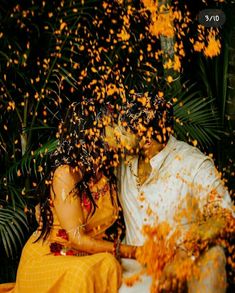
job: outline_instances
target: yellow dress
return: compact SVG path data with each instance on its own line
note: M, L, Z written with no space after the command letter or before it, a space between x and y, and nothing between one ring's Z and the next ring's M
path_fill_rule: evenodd
M121 267L113 255L109 253L99 253L91 255L82 256L68 255L64 255L66 250L72 252L65 246L67 241L62 232L64 231L61 227L54 209L52 208L54 219L53 226L49 238L44 242L41 240L35 243L39 234L37 230L29 239L23 249L17 273L16 284L4 284L0 285L0 292L23 293L116 293L121 284ZM95 193L98 197L96 199L97 208L94 214L88 213L85 225L86 233L96 238L102 238L106 229L110 227L117 219L118 211L117 197L111 198L106 177L102 175L101 180L93 186ZM57 253L52 253L50 247L51 243L57 243L57 240L63 246L62 255ZM102 194L98 194L97 190L103 190Z

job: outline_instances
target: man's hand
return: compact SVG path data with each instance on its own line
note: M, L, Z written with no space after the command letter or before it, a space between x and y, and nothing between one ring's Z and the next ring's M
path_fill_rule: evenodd
M226 226L226 220L222 213L218 215L215 215L206 220L203 224L199 225L198 230L198 235L200 240L203 241L213 241L220 233Z

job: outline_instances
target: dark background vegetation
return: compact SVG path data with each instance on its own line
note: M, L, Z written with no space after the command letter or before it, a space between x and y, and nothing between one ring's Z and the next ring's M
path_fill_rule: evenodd
M58 124L65 114L69 103L76 101L85 101L88 109L92 107L93 113L97 114L106 102L114 105L117 112L121 100L116 92L108 93L102 90L111 84L117 87L122 83L126 92L132 90L157 92L161 90L165 92L167 98L177 97L177 102L173 104L176 118L175 127L175 136L191 143L196 140L199 148L207 154L211 153L226 182L232 196L235 189L234 148L235 104L235 5L232 0L219 3L209 0L209 7L200 1L178 1L182 8L186 2L195 21L199 10L206 8L221 8L226 14L226 23L220 30L222 45L221 54L217 57L208 60L201 54L193 52L187 44L188 34L185 38L186 58L182 60L183 70L177 81L177 86L170 87L164 83L165 72L162 66L162 60L156 60L147 52L148 44L152 45L152 50L160 48L160 41L155 39L145 31L146 19L137 14L131 18L130 32L131 36L128 42L121 42L114 33L120 31L128 5L140 6L139 1L123 1L123 6L114 1L106 1L105 8L102 1L93 0L81 1L46 1L34 0L26 1L0 0L0 155L0 282L14 281L18 262L23 245L36 226L34 220L34 207L38 200L39 193L38 188L47 170L49 154L55 150L57 143L56 132ZM144 62L139 62L141 54ZM184 123L179 124L177 118ZM190 33L194 34L193 26Z

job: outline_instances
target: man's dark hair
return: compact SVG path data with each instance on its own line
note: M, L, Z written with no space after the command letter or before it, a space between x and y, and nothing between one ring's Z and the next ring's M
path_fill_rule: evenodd
M132 98L131 102L127 103L126 107L122 110L121 119L124 127L128 128L135 133L138 134L141 128L141 135L146 135L148 130L152 127L152 137L160 143L165 143L168 141L170 133L174 132L173 131L173 107L171 103L166 101L164 98L160 98L157 96L151 96L144 94L135 94L130 97Z

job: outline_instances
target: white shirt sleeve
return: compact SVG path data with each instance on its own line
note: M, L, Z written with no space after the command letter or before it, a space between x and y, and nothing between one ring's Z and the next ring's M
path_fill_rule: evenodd
M212 209L216 210L217 207L221 207L230 210L233 214L232 202L228 191L223 182L219 173L216 169L213 162L210 158L206 158L199 167L194 177L192 188L192 195L197 201L200 211L204 213Z

